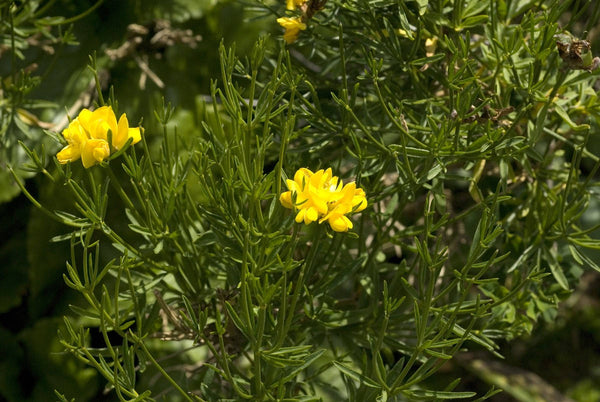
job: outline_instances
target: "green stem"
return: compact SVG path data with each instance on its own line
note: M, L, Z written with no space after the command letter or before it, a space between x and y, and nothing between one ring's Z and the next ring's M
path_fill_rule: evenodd
M162 367L153 357L143 342L137 338L133 332L129 331L133 339L138 339L138 343L141 347L145 353L147 357L156 368L163 376L167 381L171 383L174 388L184 397L186 401L193 401L188 394L188 393L183 390L169 375Z
M254 209L250 207L250 215L248 218L247 223L248 227L244 234L243 245L243 252L240 281L241 295L241 301L240 299L242 313L246 322L247 329L248 334L253 334L254 330L253 319L250 310L249 301L251 304L251 297L248 293L249 288L248 279L249 270L248 257L250 253L250 226L253 222L253 213ZM254 339L249 339L253 344L256 340Z
M276 188L276 193L277 195L281 194L281 178L283 170L284 162L284 155L289 139L289 134L293 131L294 127L295 118L292 114L296 91L295 85L293 86L291 91L290 98L288 105L288 112L287 116L286 123L282 131L282 135L280 147L278 167L277 171Z
M71 227L80 228L85 228L90 226L89 222L80 224L65 219L57 215L40 204L27 190L16 174L11 166L7 164L8 169L12 175L16 183L25 196L29 199L32 204L40 210L46 215L55 220L63 224Z
M228 357L225 344L222 336L223 332L220 322L220 315L216 307L217 306L213 306L215 309L215 325L217 328L217 333L218 337L219 345L222 355L219 354L215 348L204 335L201 335L211 350L213 354L223 368L224 372L220 374L222 374L225 378L233 387L239 396L245 399L251 399L254 397L251 395L246 393L241 389L239 387L232 375L229 366Z
M537 143L543 132L546 131L546 127L544 125L549 107L554 103L554 99L558 91L568 75L568 71L562 70L564 71L560 71L555 84L551 91L547 101L542 108L538 116L536 121L537 125L536 129L533 133L535 137L530 139L531 143Z
M56 1L57 0L49 0L44 6L40 8L34 13L34 17L37 17L45 13Z
M107 171L109 175L111 183L121 198L132 212L137 215L136 210L131 200L128 196L124 190L115 174L110 166L108 166Z
M161 191L161 187L156 173L147 143L145 134L141 136L144 151L146 158L146 162L150 171L155 189L157 195L161 205L165 205L163 195Z
M14 22L14 18L12 10L10 6L8 12L10 16L10 21L11 35L10 39L11 43L11 72L13 86L17 82L16 71L16 56L15 35ZM14 110L13 113L14 115Z
M93 64L90 68L94 76L95 85L97 94L98 94L99 106L104 106L105 102L103 97L102 90L99 77L96 68L96 53L94 52L92 58L93 56Z
M246 162L249 162L253 160L251 156L252 137L253 129L253 123L252 119L254 110L254 100L256 81L256 77L257 73L256 70L253 70L251 80L249 93L247 115L247 136L244 141L246 146L244 148ZM247 171L252 172L247 165L245 167Z
M354 120L357 124L366 137L381 151L382 151L384 155L389 155L391 152L389 148L388 148L381 142L374 137L371 132L362 122L356 115L348 104L344 103L344 108Z
M395 116L393 116L380 90L378 82L374 79L374 86L376 90L378 98L384 110L390 119L391 122L407 137L412 141L419 146L424 149L430 148L425 144L418 140L407 131L397 119Z
M96 370L100 373L109 381L114 381L114 377L113 374L105 370L91 354L86 348L76 348L77 352L83 353L88 360L84 360L82 356L78 354L75 355L79 358L79 360L96 368ZM121 391L128 396L134 398L136 398L140 395L134 390L122 389Z
M77 21L85 17L90 14L104 2L104 0L98 0L94 5L85 11L73 17L64 20L53 22L46 23L46 25L53 26L69 24Z
M257 400L263 400L263 384L262 380L261 357L261 352L262 340L264 332L266 313L265 311L266 307L265 305L261 305L259 309L258 326L258 333L256 337L256 341L254 344L253 353L254 351L254 389L256 394Z
M319 226L313 237L313 242L310 250L305 262L301 266L300 271L294 292L292 296L292 299L288 313L285 319L284 327L275 345L272 350L279 348L282 344L291 326L292 321L295 316L296 305L298 301L301 291L304 287L305 279L306 276L310 277L310 275L315 257L322 231L321 226Z

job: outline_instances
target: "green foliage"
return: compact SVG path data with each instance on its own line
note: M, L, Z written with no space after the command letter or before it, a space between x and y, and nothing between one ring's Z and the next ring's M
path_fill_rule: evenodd
M86 13L92 3L59 0L43 2L24 2L0 1L0 53L0 114L3 124L0 139L0 219L2 223L0 253L3 257L0 305L0 327L7 352L14 355L0 371L7 374L0 386L0 399L15 401L38 400L53 400L55 388L80 400L102 398L102 384L97 374L93 379L87 377L96 371L87 370L69 354L56 355L60 350L56 334L63 315L70 314L69 304L81 304L81 297L65 285L62 277L69 254L68 244L49 241L63 237L70 229L57 222L51 221L22 195L15 197L20 190L7 165L22 179L26 189L48 208L74 212L69 196L47 177L53 175L54 156L60 145L45 130L60 132L68 122L67 115L74 117L81 107L93 107L95 84L87 66L90 54L96 51L103 86L108 80L132 95L130 99L120 99L123 107L140 107L140 112L131 115L134 124L143 115L151 119L155 99L160 99L160 93L150 79L144 91L138 85L141 70L132 56L113 63L105 54L105 50L116 48L126 41L125 28L132 23L145 24L161 16L179 14L177 28L190 28L203 36L196 49L180 44L168 47L160 60L150 53L149 67L156 71L170 87L170 94L181 106L190 107L186 99L195 97L187 93L192 87L197 92L206 91L209 85L208 73L219 69L218 59L207 60L204 55L217 46L224 21L232 25L241 19L241 6L227 2L204 4L201 13L191 13L172 2L132 2L120 4L119 13L114 13L114 2L100 2L98 7ZM31 178L34 173L27 170L30 158L18 141L35 151L46 171L43 175ZM51 322L55 325L52 330L30 333L26 339L22 334L39 321ZM202 62L201 67L188 77L197 86L186 85L179 72L172 78L164 71L191 71ZM13 85L13 71L19 78L23 73L31 85L17 87ZM14 17L15 55L11 46L10 15ZM105 256L113 255L110 244L106 243ZM32 383L40 384L32 395ZM58 362L64 359L61 363L49 365L40 362ZM46 346L32 349L36 343ZM61 25L47 25L51 20ZM232 19L231 9L237 13Z
M561 62L554 36L580 28L576 23L585 12L599 18L591 3L564 1L357 1L330 2L307 18L308 27L291 47L265 36L244 57L222 42L218 49L220 79L211 82L208 96L196 96L192 112L177 111L164 99L153 115L144 116L146 131L141 142L113 154L99 165L86 170L77 162L61 165L34 147L23 143L32 171L40 173L60 202L38 201L10 167L18 186L37 208L72 231L53 239L70 243L71 254L62 278L80 297L60 329L61 345L81 362L95 369L118 400L420 400L488 398L497 390L481 395L461 387L457 376L444 383L433 381L441 368L470 350L501 356L500 344L530 334L536 325L556 319L558 302L570 295L585 269L600 270L592 252L600 248L596 225L587 218L598 197L596 178L600 160L588 145L598 129L600 117L593 88L597 74ZM353 179L367 194L369 207L352 218L355 227L348 233L333 232L326 224L299 225L278 200L287 182L300 167L332 170L346 182ZM95 78L98 100L128 113L127 104L146 105L142 99L126 99L119 87L103 92L100 69L108 60L93 56L89 68ZM249 13L252 17L284 15L285 4L255 3ZM193 16L206 10L176 2ZM480 376L501 387L495 376L482 369ZM56 395L63 401L74 395L63 386Z
M19 190L12 182L11 177L6 168L6 164L19 166L29 160L17 143L22 142L45 153L44 148L48 143L41 129L51 126L37 118L31 111L55 106L47 101L33 98L31 94L40 83L47 71L40 74L37 70L39 66L30 55L42 52L55 57L51 65L56 61L63 47L75 43L71 30L56 29L57 19L44 17L45 7L39 7L39 2L33 1L19 7L11 1L2 1L0 5L0 56L6 60L0 70L1 77L0 84L0 161L0 202L6 202L18 194ZM23 169L19 173L19 177L30 177L31 173Z

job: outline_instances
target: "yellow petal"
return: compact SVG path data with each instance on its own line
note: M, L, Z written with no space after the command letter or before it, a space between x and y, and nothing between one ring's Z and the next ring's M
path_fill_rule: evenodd
M327 200L324 200L316 197L312 200L315 206L319 213L324 215L325 214L329 211L328 210Z
M354 211L355 213L359 212L363 210L367 207L367 202L366 198L362 197L355 197L352 203L353 208L355 208Z
M306 209L300 209L297 214L295 218L295 221L298 223L302 222L305 218L304 217L306 213Z
M292 198L292 196L291 191L286 192L282 193L279 199L281 203L284 207L289 209L293 209Z
M356 185L355 182L353 182L346 184L341 190L341 191L337 193L337 198L335 199L337 203L351 203L355 194Z
M116 118L112 109L110 106L103 106L93 111L90 117L87 129L91 138L97 139L108 140L107 136L108 130L111 130L113 136L117 135L118 128Z
M85 143L82 149L81 153L82 163L85 168L88 168L102 161L107 158L110 154L110 149L107 141L100 139L91 139Z
M295 28L288 28L284 33L283 37L286 43L290 44L294 43L297 39L299 35L300 30Z
M310 184L313 186L317 188L323 188L324 184L324 179L323 174L324 176L324 171L321 169L317 171L311 176L310 180Z
M343 186L343 181L338 178L337 176L332 176L328 183L328 187L330 191L334 192L338 192L342 190Z
M129 128L128 131L128 139L133 138L131 145L135 144L141 141L141 137L143 130L143 128L137 127L133 128Z
M312 176L313 176L313 172L308 169L304 168L300 168L295 174L294 177L294 181L300 190L303 190L306 185L309 181Z
M293 18L287 17L277 18L277 21L281 26L285 28L284 39L288 44L292 43L296 40L300 30L306 30L306 24L302 22L299 17Z
M309 199L305 194L291 191L293 196L295 193L295 201L294 206L297 208L306 208L308 205Z
M79 146L69 145L65 147L59 152L58 152L56 156L59 162L59 163L63 164L74 161L80 158L81 154L81 150Z
M303 30L306 29L306 24L305 24L301 21L299 17L294 18L288 17L282 17L277 19L277 21L280 25L286 29L299 29Z
M117 122L116 117L113 110L111 106L103 106L93 111L93 119L100 120L106 122L111 130L116 131L117 129Z
M315 208L311 207L309 208L308 208L306 213L304 217L304 220L305 224L308 224L317 220L318 218L318 212Z
M352 205L354 209L354 212L359 212L365 209L367 206L366 194L365 193L362 189L359 188L355 190L355 194L352 200Z
M352 223L346 216L342 215L336 215L338 214L331 216L328 220L328 222L333 230L337 232L345 232L354 227Z
M86 131L83 128L80 122L76 119L70 122L68 127L63 130L62 134L66 141L71 145L79 146L85 142L88 138Z
M106 121L102 119L98 119L92 117L87 125L83 126L87 132L90 139L100 139L107 140L107 133L110 127Z
M288 190L293 191L293 190L297 190L297 185L295 181L288 179L286 181L286 185L288 189Z
M116 132L112 132L112 144L115 149L119 150L124 146L128 139L128 129L129 131L128 120L126 114L122 114L118 122Z
M78 121L85 127L89 127L89 124L92 117L92 112L88 109L83 109L79 114L77 118Z
M287 0L286 3L286 9L289 10L293 10L297 7L302 5L308 0Z

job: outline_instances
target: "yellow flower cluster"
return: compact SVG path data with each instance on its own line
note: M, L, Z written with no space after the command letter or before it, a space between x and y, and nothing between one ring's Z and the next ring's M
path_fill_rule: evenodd
M320 223L327 221L333 230L339 232L345 232L352 228L354 224L344 215L354 212L360 212L367 207L366 193L360 188L356 188L356 184L352 182L345 185L338 177L332 175L331 168L314 172L306 168L301 168L295 173L294 180L287 179L286 183L289 191L282 193L280 197L280 201L284 207L297 211L295 222L309 224L316 221Z
M92 111L83 108L78 117L71 121L68 127L63 130L62 134L68 144L56 155L58 160L62 164L75 161L81 158L84 167L88 168L106 159L111 154L111 147L117 150L121 149L131 137L133 145L141 140L141 131L140 127L130 128L126 115L122 114L118 121L113 110L110 106L104 106ZM109 144L108 133L110 129L113 144Z
M285 30L283 37L287 44L290 44L296 41L300 32L307 29L307 24L313 17L315 13L323 9L327 1L328 0L286 0L286 10L296 13L298 8L300 12L300 17L282 17L277 19L277 21Z
M302 22L300 17L293 18L287 17L282 17L277 19L277 21L281 26L285 28L284 36L284 40L289 44L293 43L297 38L301 30L305 30L308 26Z

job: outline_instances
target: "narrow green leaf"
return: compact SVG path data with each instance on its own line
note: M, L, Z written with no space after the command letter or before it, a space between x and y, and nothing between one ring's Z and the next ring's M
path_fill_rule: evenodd
M579 125L572 121L572 119L564 108L558 104L555 103L554 105L556 113L574 130L579 131L587 130L591 127L587 124L583 124Z
M452 392L440 391L418 390L410 390L405 393L415 398L422 399L441 399L446 400L461 399L470 398L476 395L476 392Z
M545 256L552 274L556 280L559 285L565 290L569 290L569 286L567 278L565 276L563 271L554 254L553 250L544 250L544 254Z
M332 363L343 373L349 377L369 387L374 388L380 388L379 384L367 377L348 367L337 362Z

